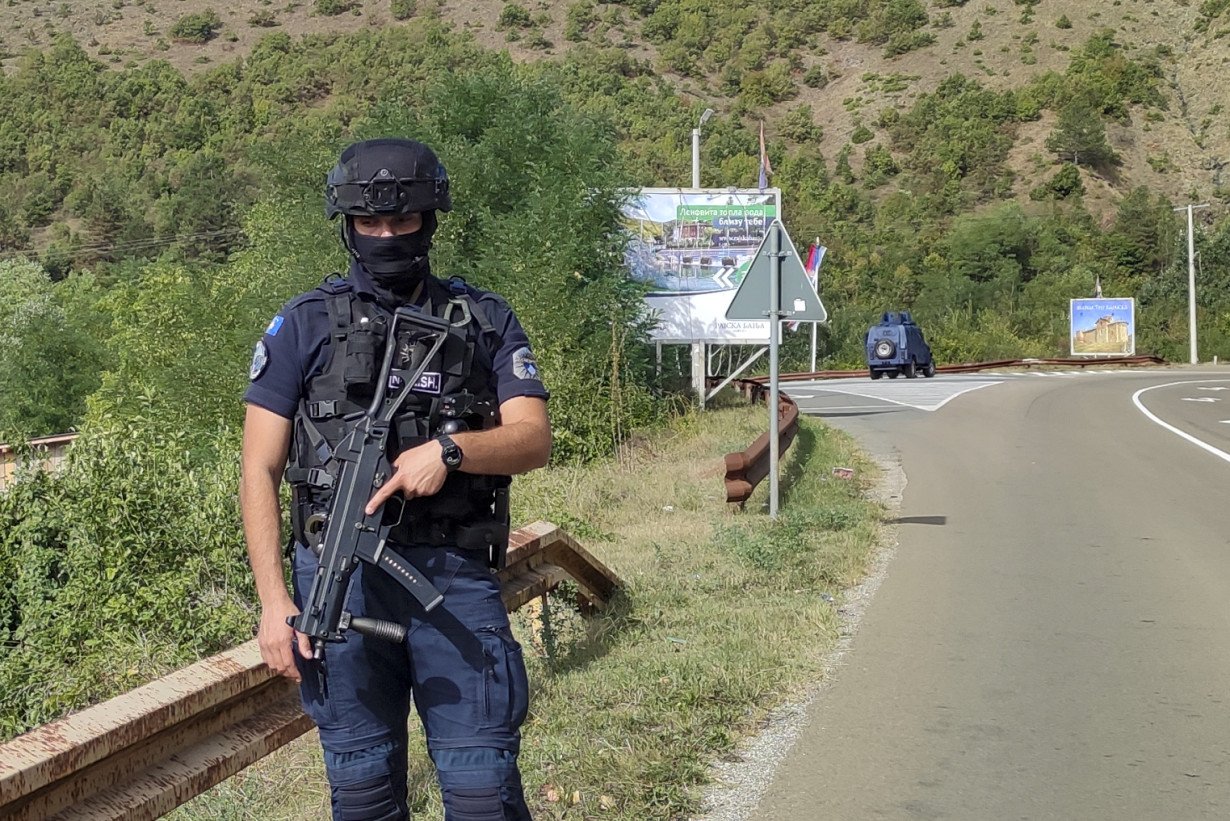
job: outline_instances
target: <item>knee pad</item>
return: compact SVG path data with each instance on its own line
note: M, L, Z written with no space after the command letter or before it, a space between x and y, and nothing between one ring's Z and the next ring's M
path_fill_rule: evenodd
M342 752L324 751L326 770L329 777L334 821L403 821L408 818L406 799L406 752L404 746L388 742L364 749Z
M434 749L432 754L440 783L446 821L530 821L531 817L523 795L516 752L490 747Z
M442 790L442 797L447 821L505 821L504 804L498 787L486 787L482 788L455 788Z
M399 800L390 777L385 776L351 784L333 787L332 792L334 821L407 821L408 811L403 799Z

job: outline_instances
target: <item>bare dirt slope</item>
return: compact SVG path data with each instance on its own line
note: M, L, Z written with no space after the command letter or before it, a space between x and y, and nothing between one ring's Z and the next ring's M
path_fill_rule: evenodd
M1230 133L1223 114L1230 102L1230 84L1219 78L1230 58L1230 41L1216 20L1206 33L1198 31L1199 5L1183 0L1114 0L1092 4L1077 0L1041 0L1031 9L1012 0L972 0L960 6L940 8L933 1L930 10L934 45L889 59L880 47L821 37L802 59L804 69L822 63L834 79L823 89L811 89L799 82L799 97L766 112L770 136L777 114L806 102L825 133L823 153L835 155L859 123L870 125L885 106L907 106L950 74L961 73L993 88L1018 88L1040 72L1065 70L1072 52L1097 31L1108 29L1132 56L1160 54L1168 111L1133 111L1128 122L1111 125L1108 136L1124 162L1113 179L1086 175L1088 199L1108 205L1133 186L1145 185L1179 202L1219 195L1230 154ZM278 30L295 38L311 32L347 32L401 23L393 18L390 0L353 0L350 9L334 16L318 14L315 1L233 0L226 4L197 0L6 0L0 30L0 66L11 71L24 49L45 46L56 32L70 32L97 58L119 67L161 58L190 73L241 57L261 38ZM520 0L536 24L516 36L498 26L504 0L416 0L415 16L438 15L488 47L506 49L518 60L557 59L571 44L562 35L569 3ZM1010 157L1022 194L1054 171L1042 145L1052 125L1046 120L1025 127ZM640 21L624 6L599 4L598 13L611 21L601 39L652 59L655 51L640 38ZM180 17L213 8L223 23L213 40L199 46L173 42L169 32ZM689 81L681 85L721 108L722 99Z

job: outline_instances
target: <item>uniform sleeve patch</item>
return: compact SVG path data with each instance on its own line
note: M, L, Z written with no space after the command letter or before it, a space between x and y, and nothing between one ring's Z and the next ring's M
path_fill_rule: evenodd
M522 347L513 354L513 372L518 379L541 381L538 367L535 356L529 347Z
M270 336L276 336L284 322L284 317L280 314L274 317L264 333Z
M256 344L250 368L249 375L250 381L254 381L262 375L266 368L269 362L269 356L268 349L264 341L260 340Z

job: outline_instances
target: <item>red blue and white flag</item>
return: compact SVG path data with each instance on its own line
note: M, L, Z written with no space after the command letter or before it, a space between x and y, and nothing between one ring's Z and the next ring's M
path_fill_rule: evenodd
M819 244L818 237L815 242L810 245L804 267L805 272L812 287L818 292L818 271L827 250L825 246Z
M759 134L760 161L758 187L762 189L768 188L768 178L774 173L767 154L765 143L763 122L761 120Z
M804 271L812 288L818 293L818 271L827 249L819 243L819 237L810 245L804 263ZM792 321L786 323L788 330L795 331L801 323Z

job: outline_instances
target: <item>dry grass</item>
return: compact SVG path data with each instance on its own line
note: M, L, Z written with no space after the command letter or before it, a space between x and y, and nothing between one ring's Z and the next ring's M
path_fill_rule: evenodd
M522 516L562 522L623 578L622 597L606 614L586 622L568 604L567 590L550 598L543 623L531 624L518 612L515 629L528 649L533 694L522 759L528 797L536 818L678 819L697 810L697 787L706 781L709 763L730 750L774 706L822 676L822 657L835 641L841 591L859 578L878 535L880 509L862 496L872 471L843 436L807 421L783 464L782 515L775 524L759 513L734 511L725 504L720 473L713 470L723 453L745 447L767 425L764 410L739 407L687 416L617 460L586 468L559 468L526 477L516 485ZM314 741L302 740L177 812L179 820L325 818L327 791ZM439 819L438 798L417 731L412 731L412 803L416 818ZM861 480L833 480L832 466L856 465ZM765 502L762 488L751 507Z

